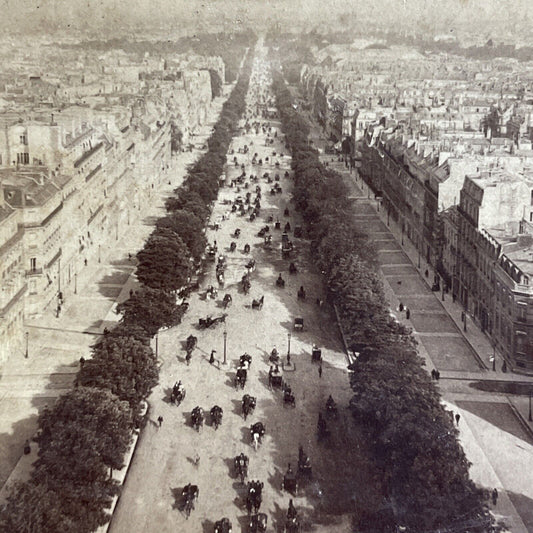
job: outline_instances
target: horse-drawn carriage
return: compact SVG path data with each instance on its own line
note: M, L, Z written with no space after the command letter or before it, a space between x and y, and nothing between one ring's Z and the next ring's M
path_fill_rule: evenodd
M298 488L298 479L296 473L292 469L290 463L286 472L283 479L281 489L290 493L295 496L296 496Z
M276 286L279 287L284 288L285 286L285 281L282 277L281 272L276 280Z
M295 396L290 386L286 385L283 389L283 398L284 406L287 405L291 405L289 406L295 407Z
M226 314L223 314L220 316L212 318L211 316L207 316L206 318L200 318L199 321L199 327L205 329L210 327L220 322L225 322Z
M217 430L222 421L223 411L223 410L220 406L216 405L210 409L211 422L215 429L216 430Z
M248 262L246 263L245 268L247 269L248 273L254 271L256 266L256 262L254 258L250 258Z
M248 481L247 489L246 502L246 507L249 515L253 513L257 514L260 508L262 501L262 489L264 485L263 483L256 480Z
M248 273L247 273L242 276L241 281L242 291L243 289L244 294L248 294L249 291L251 287L250 277Z
M313 345L312 352L312 362L320 362L322 358L322 356L321 349L320 349L315 345Z
M326 414L330 417L334 418L338 418L338 409L336 404L331 395L330 394L326 402Z
M234 463L235 475L240 478L242 484L244 484L244 480L247 478L248 470L248 464L249 460L247 456L243 453L242 453L234 458Z
M225 517L220 520L215 522L214 527L214 533L232 533L232 524L229 518Z
M299 533L301 530L301 526L296 509L295 508L291 499L289 503L285 525L285 533Z
M209 260L214 261L216 257L217 249L217 247L212 245L207 245L206 252L206 254Z
M186 342L186 350L187 354L193 353L192 352L197 345L197 337L191 334L187 337Z
M239 367L247 369L251 366L252 360L252 356L246 352L240 356L239 361Z
M259 514L254 514L250 516L249 525L249 533L265 533L267 528L267 515L264 513L257 513Z
M243 250L245 254L248 254L250 251L250 246L247 242L244 246Z
M247 377L247 369L243 367L239 367L236 372L236 374L234 383L236 390L239 386L242 389L244 389L246 383Z
M288 235L285 231L282 235L282 242L281 247L282 255L283 257L287 257L289 256L291 251L293 251L294 247L292 242L288 237Z
M298 476L307 480L312 480L312 468L309 456L304 453L302 446L299 447L298 470Z
M264 237L270 231L270 227L267 225L266 225L260 229L257 235L257 236L262 237Z
M241 230L238 228L234 230L233 237L235 238L239 238L241 233Z
M179 384L177 381L174 385L170 395L170 402L176 405L177 406L179 406L184 399L186 395L186 391L183 387L180 380Z
M304 319L301 317L296 317L294 320L294 330L303 330L304 328Z
M230 244L230 249L229 247L230 252L234 252L236 249L236 244L233 240Z
M252 440L252 444L256 450L261 443L262 439L266 432L265 427L262 422L256 422L250 428Z
M194 428L195 428L198 432L203 425L204 419L204 412L202 408L198 406L197 406L192 410L191 415L191 423Z
M197 501L199 494L199 489L197 485L193 485L190 483L182 489L182 494L183 509L185 513L187 518L189 517L191 512L194 508L195 502Z
M259 299L258 300L254 299L252 301L252 309L254 309L261 310L263 306L264 302L264 295Z
M272 235L265 235L264 238L264 248L269 249L273 248L272 247Z
M211 299L215 299L218 295L218 291L214 286L210 285L209 285L206 290L205 297L210 297Z
M250 414L252 414L256 406L256 398L250 395L246 394L244 394L242 400L242 411L244 420L246 420L247 416Z
M223 301L222 301L224 309L227 309L232 303L232 298L231 294L227 293L224 296Z

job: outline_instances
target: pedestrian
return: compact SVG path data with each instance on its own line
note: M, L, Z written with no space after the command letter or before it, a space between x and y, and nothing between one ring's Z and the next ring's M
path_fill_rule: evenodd
M425 277L427 278L429 276L429 272L427 268L425 271Z
M459 413L456 413L455 416L455 420L458 427L460 419L461 418Z
M399 307L399 311L402 312L403 312L404 308L404 306L402 302L400 300Z
M27 455L31 453L31 448L29 440L26 440L24 444L24 446L23 451L25 455Z
M215 360L215 356L216 350L213 349L211 353L210 358L209 360L210 364L214 364Z
M87 266L88 262L86 258L84 260L84 265Z
M320 362L318 369L319 378L323 377L322 376L323 369L322 368L322 362Z
M81 356L79 360L80 366L80 368L83 368L85 363L85 359L82 355L82 358Z
M496 488L494 488L492 492L492 502L494 506L497 504L498 496L498 492Z
M440 379L440 371L436 370L435 371L435 377L438 382Z
M410 318L410 310L407 306L405 309L406 315L406 319L409 320Z
M432 369L431 372L431 378L434 380L436 380L436 373L435 369Z
M132 298L134 293L133 289L130 289L129 294L130 298Z
M160 414L157 419L157 421L159 425L159 427L161 427L163 420L163 418Z

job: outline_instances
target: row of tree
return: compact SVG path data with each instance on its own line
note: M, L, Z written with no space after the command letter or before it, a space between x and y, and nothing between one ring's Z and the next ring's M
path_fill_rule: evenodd
M341 175L327 168L320 162L317 151L308 146L309 124L294 109L291 95L279 71L275 75L273 84L287 145L292 154L292 165L295 173L294 200L303 217L316 254L316 263L323 273L331 301L337 306L342 327L351 349L360 354L352 366L351 385L354 394L350 404L353 415L364 430L373 450L376 463L381 470L384 495L391 503L397 523L408 527L410 531L425 531L448 527L453 523L469 524L469 531L487 531L491 520L484 492L476 487L469 477L469 464L461 447L451 413L444 408L438 391L423 368L424 363L417 353L416 344L409 329L396 321L385 298L375 251L369 238L359 227L351 213L353 208L348 199L349 194ZM376 530L377 516L363 518L361 510L355 509L361 529Z
M39 453L30 480L14 486L0 515L0 530L14 532L55 533L59 531L91 532L109 520L108 510L120 487L111 476L112 470L123 468L125 455L132 440L132 431L141 426L144 403L158 380L158 363L149 341L161 327L169 327L179 323L186 308L176 303L176 292L187 283L193 268L200 268L205 246L205 224L216 195L229 144L244 108L251 67L252 54L248 54L241 76L224 106L214 131L208 142L209 149L189 171L182 187L176 190L176 196L168 200L168 215L158 221L155 229L138 255L137 275L142 287L116 308L122 317L117 326L104 334L92 348L92 358L82 361L75 389L59 398L52 408L45 408L39 416L37 438Z

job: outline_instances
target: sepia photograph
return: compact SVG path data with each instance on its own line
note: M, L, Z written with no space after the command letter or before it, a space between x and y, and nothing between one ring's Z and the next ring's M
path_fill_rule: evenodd
M0 19L0 533L533 533L533 1L518 0L3 0Z

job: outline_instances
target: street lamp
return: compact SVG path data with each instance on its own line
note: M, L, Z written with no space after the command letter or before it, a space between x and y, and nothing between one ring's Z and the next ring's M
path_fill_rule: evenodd
M98 248L98 262L101 263L101 246L99 243Z
M75 272L74 275L74 294L77 294L77 272Z
M223 364L225 365L227 361L226 359L226 355L227 337L227 331L228 330L224 329L223 336L224 340L223 355Z
M493 344L493 348L492 361L492 370L495 371L496 371L496 367L495 350L495 344Z
M156 359L158 356L158 333L156 333L155 340L155 353Z
M532 401L532 392L530 389L529 396L529 408L528 419L530 422L533 421L532 412L531 399Z
M288 347L287 356L288 364L290 364L290 346L291 336L291 332L289 331L287 335L288 337Z
M25 358L28 358L29 354L28 350L29 338L29 332L26 332L25 335L26 341Z

